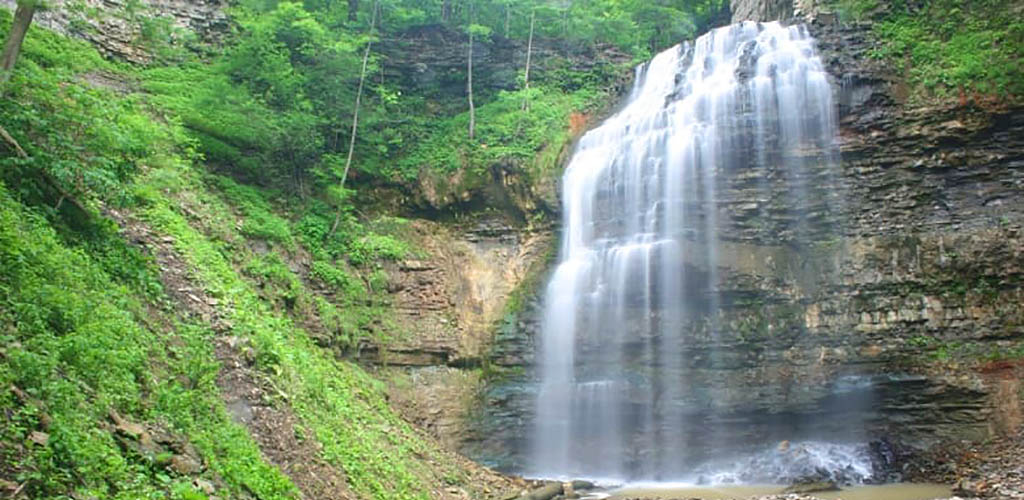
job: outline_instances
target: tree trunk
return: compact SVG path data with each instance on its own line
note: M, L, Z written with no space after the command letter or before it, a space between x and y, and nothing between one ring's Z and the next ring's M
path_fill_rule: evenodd
M364 53L354 109L349 146L345 166L339 185L342 194L353 159L354 153L354 146L356 141L361 100L364 87L366 74L372 43L372 38L367 44ZM327 236L328 238L334 234L339 224L343 209L343 200L339 200L338 210L330 231ZM379 5L379 0L374 3L371 19L370 34L372 37L376 26Z
M507 40L510 34L510 17L511 3L506 1L505 7L506 12L504 28L504 36Z
M5 44L0 62L0 83L5 83L9 80L19 54L23 42L33 18L37 5L33 2L20 2L19 0L9 34Z
M524 83L524 90L529 90L530 80L530 74L532 54L532 47L533 43L536 13L536 9L532 9L531 12L530 28L529 32L526 63ZM524 99L522 107L523 110L529 110L529 101L528 96L524 96Z
M357 22L357 18L358 10L359 0L348 0L348 22L353 23Z
M473 141L475 134L475 107L473 99L473 44L474 40L473 17L473 5L470 1L469 8L469 39L468 62L467 89L469 109L469 139Z
M442 8L441 17L442 23L448 22L451 13L451 9L450 0L443 0L442 4Z
M0 135L8 146L19 158L26 159L29 157L27 153L14 138L8 132L1 124L0 126Z

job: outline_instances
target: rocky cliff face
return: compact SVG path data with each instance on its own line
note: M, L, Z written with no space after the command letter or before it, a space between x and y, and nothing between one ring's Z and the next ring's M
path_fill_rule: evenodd
M800 17L814 18L819 12L822 0L731 0L730 7L732 14L732 22L751 21L765 22L769 21L786 20L795 16Z
M54 8L37 13L34 22L55 31L75 36L93 43L104 55L138 63L147 62L151 57L140 38L143 22L153 22L164 20L177 29L188 30L204 41L216 40L229 29L229 19L223 10L229 3L225 0L142 0L137 6L128 0L86 0L82 2L72 2L68 0L58 0L50 3ZM0 0L0 5L13 10L16 0Z
M787 19L793 15L794 0L731 0L730 7L733 22L748 21L769 21L783 19Z
M506 303L513 291L528 275L533 265L543 258L551 244L551 231L532 231L510 226L498 219L485 219L466 225L444 224L422 220L414 222L417 246L422 252L422 258L400 262L389 268L389 290L395 303L395 319L399 331L409 332L407 336L388 342L384 348L374 345L363 346L362 359L395 366L450 366L457 367L478 366L489 353L493 327L504 314Z
M541 212L550 215L558 211L558 167L547 162L538 168L530 168L527 161L509 160L483 168L461 169L445 175L434 169L424 168L417 179L406 186L407 197L400 208L433 217L455 211L463 212L498 211L522 220ZM405 31L381 44L383 68L387 81L396 83L405 92L424 97L433 113L456 114L465 111L466 67L466 51L468 36L444 25L427 25ZM532 48L531 79L542 82L564 71L607 78L608 89L623 91L628 85L631 72L615 70L627 64L631 57L611 46L583 47L562 41L537 37ZM494 36L486 42L474 46L474 90L480 102L486 102L502 91L517 90L520 85L518 78L526 64L527 47L523 41ZM568 158L571 144L556 141L546 146L551 151L537 151L538 159L551 152L556 164ZM572 134L579 134L592 117L579 115L579 123L564 124Z
M755 162L719 176L717 216L723 229L718 273L723 301L714 318L696 316L685 328L691 341L683 350L690 367L678 376L692 387L715 390L689 394L695 422L716 421L714 429L695 426L695 443L709 432L783 441L864 428L864 439L885 437L921 448L946 439L980 439L993 434L1014 432L1021 423L1021 383L1024 330L1024 170L1024 108L985 109L953 102L915 109L902 101L899 79L866 55L872 44L864 28L838 26L826 13L809 25L829 70L840 111L842 168L840 176L810 170L807 178L811 245L793 245L793 211L784 197L765 199L758 185L786 180L784 156L758 167ZM524 450L535 385L527 372L490 385L476 424L477 433L463 445L467 453L494 466L516 469L525 458L508 450ZM503 329L493 354L494 363L530 366L537 327L536 303L510 328ZM789 2L738 2L761 10L733 10L742 18L769 19L792 10ZM719 340L711 339L707 326L712 319L721 327ZM688 262L696 273L708 274L707 262ZM797 152L812 159L819 151ZM652 363L639 354L635 363ZM838 192L839 204L827 201Z

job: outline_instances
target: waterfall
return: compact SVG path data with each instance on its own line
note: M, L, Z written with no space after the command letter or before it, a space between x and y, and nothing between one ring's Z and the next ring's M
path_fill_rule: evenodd
M717 29L688 44L672 47L636 69L635 84L622 110L583 137L563 177L564 221L560 260L546 290L542 333L537 360L539 381L529 469L543 476L677 480L700 458L716 458L698 450L723 439L706 422L717 396L714 388L701 386L687 378L695 364L720 362L714 349L697 357L688 349L694 341L714 347L725 329L718 320L722 232L733 216L721 198L721 179L728 173L776 165L783 181L762 178L753 181L762 202L749 210L764 214L771 199L784 197L793 210L787 226L766 228L771 237L798 241L805 237L811 222L806 207L829 203L813 195L808 173L836 165L836 118L828 78L805 26L747 22ZM784 191L772 186L784 182Z

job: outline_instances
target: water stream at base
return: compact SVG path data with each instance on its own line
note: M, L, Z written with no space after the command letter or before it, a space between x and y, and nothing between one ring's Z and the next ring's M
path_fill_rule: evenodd
M667 499L688 499L699 498L703 500L721 500L744 499L760 495L772 495L781 493L786 487L775 485L717 486L702 486L682 485L674 487L670 486L649 486L638 485L623 488L609 493L583 498L596 500L601 499L618 500L642 498L648 500ZM861 486L830 492L816 492L810 495L825 500L930 500L950 497L952 493L949 486L930 484L913 484L906 483L874 486Z
M714 346L720 342L724 326L719 324L720 234L730 216L718 183L728 173L777 162L786 188L780 193L769 179L755 179L749 189L757 190L762 215L772 199L785 199L788 241L799 243L807 237L808 217L805 207L822 200L809 200L809 170L827 172L837 164L835 108L828 79L805 27L748 22L714 30L693 43L672 47L636 70L636 83L622 110L582 138L563 178L564 222L560 261L546 289L542 336L538 356L539 379L528 475L540 477L597 477L624 480L671 480L689 476L697 466L725 458L716 451L766 443L732 443L723 426L714 423L718 392L690 380L695 361L687 349L693 345ZM720 354L712 349L702 361L714 367ZM865 467L860 458L836 467ZM768 473L750 479L774 480ZM856 446L855 436L846 443L836 446Z

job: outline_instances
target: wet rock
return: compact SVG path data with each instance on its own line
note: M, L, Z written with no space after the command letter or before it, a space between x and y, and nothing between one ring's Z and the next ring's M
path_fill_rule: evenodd
M788 19L794 14L794 0L732 0L730 3L730 10L732 13L732 22L751 21L772 21Z
M830 480L828 481L813 481L794 484L786 488L783 492L785 494L802 494L820 492L837 491L841 490L835 482Z
M562 494L563 494L563 483L553 482L533 490L526 494L520 497L520 500L550 500Z
M996 110L953 103L916 108L906 105L889 70L867 55L875 48L868 27L834 23L820 16L809 26L833 81L839 109L843 173L830 179L820 171L806 178L810 199L832 200L813 207L807 235L814 243L804 249L793 244L795 215L786 196L760 197L758 182L783 188L791 172L749 164L723 176L719 191L721 309L679 325L687 341L680 354L690 363L677 377L696 387L716 389L681 394L693 423L682 442L701 442L705 419L725 422L715 429L740 444L761 440L768 446L789 437L786 430L792 421L808 422L807 432L830 437L855 428L866 431L869 440L889 435L888 444L874 443L870 482L885 482L907 478L908 455L945 441L984 439L1020 425L1019 394L1006 380L1020 379L1020 374L996 380L972 367L984 352L1005 352L1021 341L1020 283L1024 280L1024 202L1024 111L1019 104ZM508 452L509 447L525 448L536 395L531 368L542 308L528 305L512 325L500 327L492 351L495 364L527 367L523 376L502 379L486 390L479 433L484 443L471 443L470 455L511 470L528 458ZM655 400L658 395L637 383L631 401ZM652 357L636 349L629 366L650 366ZM657 443L631 443L635 455L651 454ZM707 269L707 262L688 263L687 277ZM699 296L681 300L699 311L706 307ZM837 471L837 483L859 480L849 471ZM721 326L714 339L706 326L712 318ZM824 419L821 414L839 408L849 410ZM579 345L581 351L598 348L596 343ZM936 363L938 357L967 358ZM848 384L849 374L863 379ZM665 321L656 311L651 321ZM649 375L637 369L638 380Z
M562 484L563 489L563 493L562 498L569 499L578 499L579 496L573 487L572 482L566 482Z
M979 483L965 479L960 479L954 486L952 491L955 495L960 496L975 497L982 496L982 492Z

